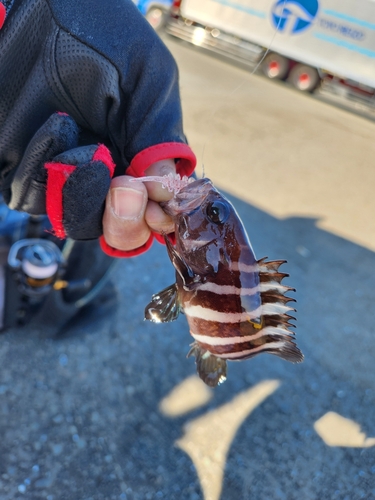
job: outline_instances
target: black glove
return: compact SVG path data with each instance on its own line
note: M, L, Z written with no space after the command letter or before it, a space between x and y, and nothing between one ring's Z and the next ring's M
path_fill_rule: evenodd
M2 187L4 199L11 209L37 215L48 214L56 236L61 238L70 237L77 240L96 239L102 234L102 221L105 199L109 189L115 166L108 149L103 145L78 146L79 127L69 115L62 113L54 113L36 133L30 142L17 169L6 177Z

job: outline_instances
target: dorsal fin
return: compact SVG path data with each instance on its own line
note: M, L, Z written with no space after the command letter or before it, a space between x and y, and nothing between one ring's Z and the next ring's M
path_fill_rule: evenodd
M296 309L285 305L289 302L296 302L296 300L284 294L287 292L296 290L287 286L281 285L281 281L289 274L279 272L279 267L287 261L283 260L271 261L266 262L266 258L258 260L261 294L262 305L265 312L263 318L264 326L271 329L269 339L271 342L282 342L281 346L274 349L269 349L268 352L278 356L286 360L294 362L301 362L303 359L303 355L291 338L295 334L288 329L295 326L291 321L295 320L295 317L287 313Z

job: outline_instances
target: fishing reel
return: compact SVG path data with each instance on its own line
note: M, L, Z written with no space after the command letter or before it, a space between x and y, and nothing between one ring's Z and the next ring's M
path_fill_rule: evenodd
M61 250L53 241L43 238L25 238L14 243L9 250L6 273L6 291L4 305L3 328L27 324L33 318L37 318L41 324L65 322L81 307L89 301L93 283L89 277L64 279L68 273L70 253L74 243L70 240L65 241ZM62 295L65 290L71 295L79 296L80 300L67 300L67 295Z
M37 311L42 305L45 298L54 290L68 285L61 278L66 264L61 251L54 242L40 238L24 238L12 244L9 250L5 274L5 289L3 323L3 328L25 324Z
M10 210L0 198L0 331L15 326L21 326L34 322L44 327L65 325L77 312L95 298L109 278L115 260L104 254L96 240L86 241L58 240L51 233L49 219L45 216L31 216Z
M50 292L52 288L57 288L66 286L66 282L59 280L64 263L64 259L61 250L51 241L43 239L31 238L19 240L11 246L8 256L8 265L13 275L13 279L17 282L19 291L24 295L28 297L37 299L46 295Z

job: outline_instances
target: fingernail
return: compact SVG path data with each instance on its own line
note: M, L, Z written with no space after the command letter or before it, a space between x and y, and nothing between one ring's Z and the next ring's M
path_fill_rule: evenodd
M144 204L144 194L141 192L133 189L127 188L113 188L111 191L111 204L113 211L117 217L124 219L135 219L139 217L142 211Z
M172 167L174 166L168 164L164 164L161 168L160 170L160 174L158 175L164 176L162 175L167 175L171 173L175 173L176 171L176 169Z

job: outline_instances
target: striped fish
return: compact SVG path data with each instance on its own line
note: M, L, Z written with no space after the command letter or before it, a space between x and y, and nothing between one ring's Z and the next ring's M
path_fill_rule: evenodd
M294 317L289 314L296 310L288 304L295 300L284 295L293 289L281 283L286 274L280 272L278 267L286 261L275 261L257 260L244 227L232 204L215 189L210 180L205 178L191 182L174 196L172 200L162 204L164 210L174 219L175 225L176 247L165 234L165 239L170 259L176 270L176 283L154 295L145 310L145 319L157 322L174 321L182 310L186 316L194 342L188 355L195 355L198 374L204 382L213 387L226 380L227 360L243 360L264 352L273 354L292 362L302 362L303 356L293 340L294 333L290 329Z

